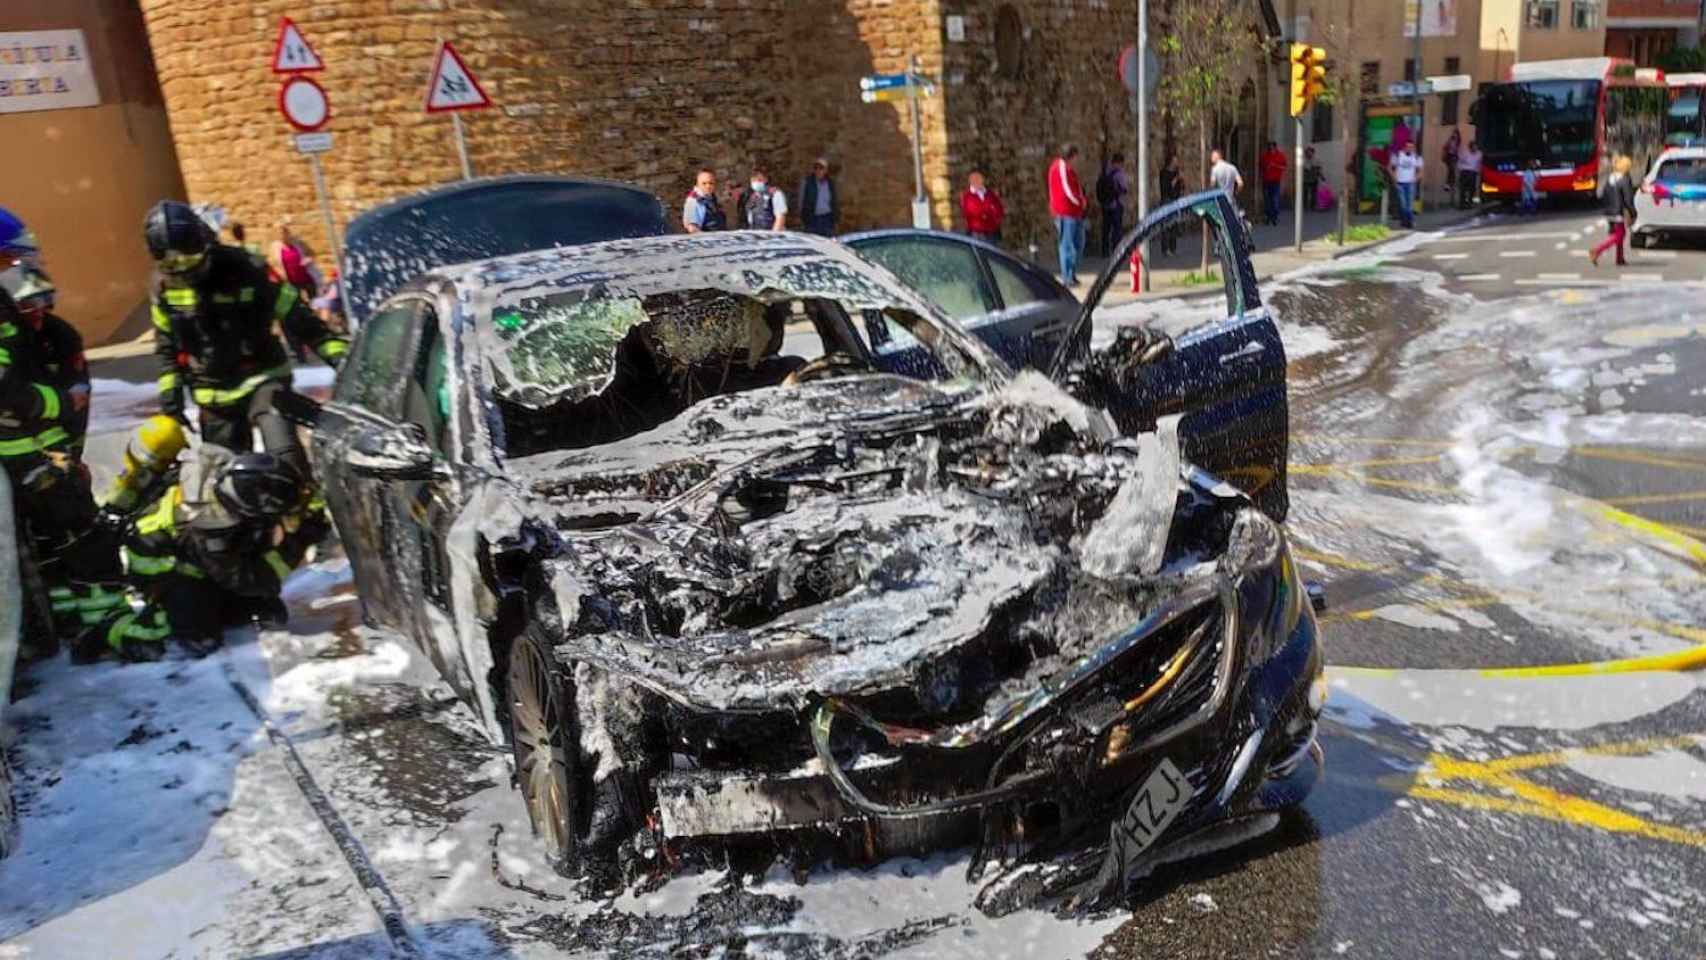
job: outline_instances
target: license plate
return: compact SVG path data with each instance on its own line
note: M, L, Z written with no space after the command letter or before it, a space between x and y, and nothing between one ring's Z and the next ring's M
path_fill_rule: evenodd
M1129 855L1140 853L1152 846L1190 801L1194 792L1188 780L1169 759L1163 758L1145 781L1125 813L1115 825L1115 829L1125 832L1131 841L1127 851Z

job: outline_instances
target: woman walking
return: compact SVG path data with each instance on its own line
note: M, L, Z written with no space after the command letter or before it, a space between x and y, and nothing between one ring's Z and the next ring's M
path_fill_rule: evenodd
M1634 188L1630 177L1631 161L1627 155L1618 155L1614 161L1614 173L1606 181L1603 192L1603 204L1608 223L1608 237L1592 249L1589 259L1596 268L1600 258L1607 249L1616 247L1616 265L1628 265L1625 256L1625 241L1636 216L1634 204Z

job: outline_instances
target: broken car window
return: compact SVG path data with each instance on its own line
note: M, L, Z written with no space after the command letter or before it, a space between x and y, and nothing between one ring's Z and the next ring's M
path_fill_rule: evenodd
M407 299L393 303L379 312L364 325L356 344L354 354L337 379L334 401L363 408L389 418L398 416L398 385L402 377L402 371L410 359L409 346L414 332L419 326L424 305L419 299Z

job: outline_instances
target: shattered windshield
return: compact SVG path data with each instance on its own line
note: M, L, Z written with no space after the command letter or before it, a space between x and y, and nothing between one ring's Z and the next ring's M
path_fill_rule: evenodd
M662 423L708 397L772 387L793 387L810 380L882 372L840 302L823 298L761 298L709 287L644 295L600 288L523 296L493 312L492 327L503 354L494 372L495 390L504 421L509 456L521 456L549 449L571 449L613 442ZM934 376L965 377L977 367L944 342L935 328L903 310L880 314L901 329L921 332L913 341L928 355Z

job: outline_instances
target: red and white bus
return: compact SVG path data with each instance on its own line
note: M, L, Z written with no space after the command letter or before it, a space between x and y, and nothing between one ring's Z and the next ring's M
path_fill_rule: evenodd
M1483 154L1482 191L1487 199L1519 196L1522 172L1538 160L1540 194L1593 195L1609 170L1613 152L1632 155L1635 175L1639 179L1663 147L1667 89L1662 71L1636 68L1631 60L1612 58L1580 58L1514 64L1508 81L1483 85L1471 116Z

